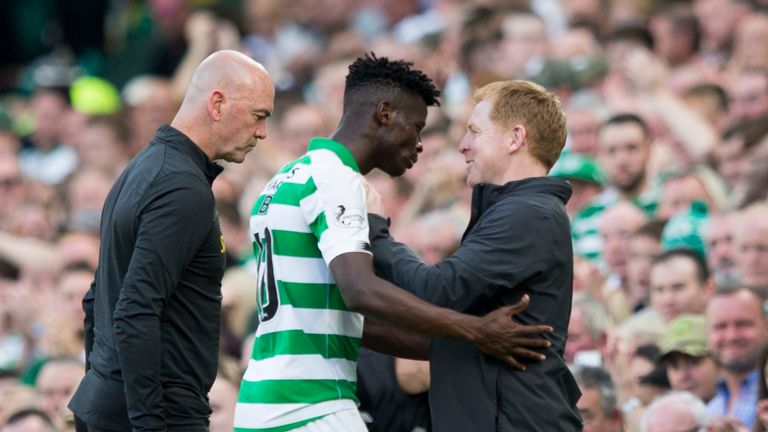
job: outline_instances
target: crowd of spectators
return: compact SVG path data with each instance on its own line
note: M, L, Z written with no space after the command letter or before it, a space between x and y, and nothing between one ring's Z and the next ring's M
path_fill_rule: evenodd
M558 93L568 114L567 148L550 174L569 179L575 188L569 205L574 243L574 299L565 358L572 366L583 393L579 406L588 431L766 430L768 423L766 299L768 295L768 1L760 0L89 0L48 2L15 0L0 3L0 113L0 431L72 431L72 417L64 405L83 372L82 297L91 283L98 258L100 209L112 183L125 165L174 114L194 67L213 50L239 49L264 64L275 80L278 95L267 138L242 165L229 165L213 184L230 265L224 278L220 374L211 392L211 432L231 431L234 402L255 323L255 282L247 224L250 208L267 179L284 163L303 153L311 136L327 136L340 117L346 65L364 52L411 61L435 80L443 92L440 108L430 108L419 164L398 179L374 171L368 180L380 193L395 238L403 239L429 262L436 262L456 249L469 215L464 158L457 150L473 105L472 91L490 81L528 78ZM360 395L372 431L429 430L424 393L429 387L429 369L421 362L379 359L360 362L361 376L378 376L365 368L383 368L382 382L364 386L378 395Z

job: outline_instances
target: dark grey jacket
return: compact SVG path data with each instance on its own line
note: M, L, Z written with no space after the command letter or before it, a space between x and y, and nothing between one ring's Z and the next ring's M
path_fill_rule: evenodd
M133 159L112 187L102 212L100 259L94 283L84 299L87 373L69 405L76 416L90 425L109 430L159 431L176 430L191 432L207 429L211 409L208 402L208 393L216 375L218 362L221 285L225 262L224 247L211 184L222 168L215 164L185 135L168 125L161 127L153 141Z
M583 425L576 406L580 392L562 357L570 314L572 293L573 259L569 220L564 205L571 196L571 185L559 179L540 177L511 182L504 185L477 185L473 192L471 218L460 247L454 254L435 266L426 265L407 247L391 240L385 219L371 215L371 237L376 270L380 276L434 304L475 315L483 315L501 306L516 303L525 292L530 294L530 306L514 318L523 324L551 324L556 331L549 338L552 344L543 363L529 365L524 373L484 354L468 342L444 339L433 339L430 352L431 370L430 406L434 430L438 432L457 431L489 432L494 431L580 431Z

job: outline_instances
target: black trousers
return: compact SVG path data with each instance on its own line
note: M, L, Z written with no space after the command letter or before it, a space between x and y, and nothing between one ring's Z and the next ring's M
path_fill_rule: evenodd
M96 427L91 425L87 425L86 429L82 431L78 429L77 432L132 432L132 429L116 430L109 430ZM202 427L196 428L191 428L187 427L181 428L168 428L167 431L170 432L208 432L208 427Z
M131 432L131 428L123 431L118 431L108 430L89 425L87 427L87 432Z
M90 425L75 416L75 432L132 432L132 428L120 429L105 429ZM189 426L181 427L170 427L166 430L169 432L209 432L209 428L203 425L194 427Z
M78 432L132 432L130 428L123 431L118 431L108 430L100 428L87 424L82 420L76 417L75 418L75 431Z

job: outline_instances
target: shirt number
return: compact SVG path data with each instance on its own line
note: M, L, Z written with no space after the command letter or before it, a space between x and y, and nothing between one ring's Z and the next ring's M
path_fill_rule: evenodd
M254 237L254 245L257 249L257 273L258 293L257 304L260 320L263 323L269 321L276 315L279 304L279 296L276 278L274 272L272 248L272 238L269 229L266 229L263 238L257 233Z

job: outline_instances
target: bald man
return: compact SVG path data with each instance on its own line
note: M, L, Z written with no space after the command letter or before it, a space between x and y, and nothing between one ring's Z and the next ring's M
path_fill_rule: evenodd
M647 220L647 214L634 204L628 201L618 201L603 212L599 219L598 228L602 244L601 254L605 262L609 276L609 283L616 287L624 287L626 283L629 241L630 235L644 224Z
M170 125L162 126L152 141L130 163L112 187L102 212L100 260L95 279L84 299L86 352L86 374L69 405L80 421L78 431L164 431L207 432L211 410L207 396L216 376L217 367L221 293L220 289L225 263L225 247L210 186L223 168L211 161L221 159L231 162L242 162L259 140L267 136L266 120L273 110L274 96L273 81L263 67L246 56L233 51L219 51L206 58L195 70L181 107Z

